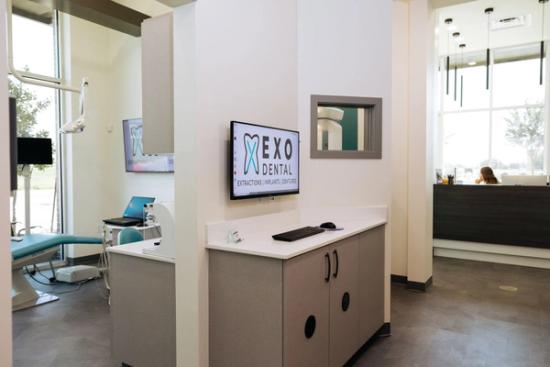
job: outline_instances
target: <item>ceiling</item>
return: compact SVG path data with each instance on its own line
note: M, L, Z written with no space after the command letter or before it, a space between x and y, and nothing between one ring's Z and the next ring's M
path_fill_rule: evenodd
M491 31L491 48L496 48L541 41L542 7L537 0L479 0L442 8L437 11L437 44L440 55L448 55L448 34L447 27L444 22L446 18L453 18L453 25L457 28L451 32L460 32L463 39L459 42L467 45L465 52L481 51L487 48L487 38L488 18L484 12L485 8L494 7L494 12L491 17L492 21L513 17L523 17L525 25L512 28L500 29ZM546 4L545 17L545 39L548 38L550 23L550 2ZM455 53L458 48L453 41L452 35L449 48L451 54Z
M100 25L126 33L135 36L140 36L141 32L141 25L142 21L150 16L156 16L171 11L170 7L154 0L43 0L13 0L13 12L18 15L24 16L44 23L51 24L53 17L53 9L94 22Z

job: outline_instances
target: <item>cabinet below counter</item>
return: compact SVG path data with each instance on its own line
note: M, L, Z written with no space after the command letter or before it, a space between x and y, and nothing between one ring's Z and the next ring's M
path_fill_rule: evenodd
M271 216L261 218L254 227L232 222L229 227L234 226L246 236L248 252L243 251L243 245L236 251L210 247L209 264L210 365L214 367L236 366L243 367L302 367L306 366L341 367L384 325L385 295L385 207L384 210L356 211L348 217L332 214L332 221L344 227L343 231L327 234L335 237L329 240L321 235L289 243L279 242L271 243L269 237L273 234L261 224ZM266 256L269 246L283 247L291 254L293 247L299 249L297 256L283 256L280 249L271 256ZM249 237L261 241L263 231L262 255L258 255ZM327 217L310 219L311 225L315 220L328 221ZM289 224L269 220L285 228ZM247 229L255 227L257 231L253 234ZM354 215L360 213L365 214L362 218ZM307 220L299 223L307 226Z

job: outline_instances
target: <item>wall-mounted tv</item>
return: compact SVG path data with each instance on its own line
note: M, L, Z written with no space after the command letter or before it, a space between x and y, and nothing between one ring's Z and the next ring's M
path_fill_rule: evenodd
M231 200L291 194L299 194L299 132L295 131L275 128L248 123L232 121L230 130L231 162L231 190L230 194Z
M174 172L174 154L157 154L155 155L145 154L143 150L143 143L142 139L143 133L143 124L142 119L129 119L123 121L124 148L126 172Z

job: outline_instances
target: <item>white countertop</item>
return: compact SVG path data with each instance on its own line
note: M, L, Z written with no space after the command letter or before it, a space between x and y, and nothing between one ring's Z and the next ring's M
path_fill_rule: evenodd
M124 245L120 245L106 248L108 252L118 254L137 257L149 260L171 263L175 263L174 259L166 257L161 256L157 256L149 254L143 252L143 250L148 249L154 249L155 247L154 243L159 241L160 237L156 239L153 239L136 242Z
M323 208L295 211L261 216L226 222L214 223L207 225L207 249L224 251L282 259L288 259L322 247L387 223L387 208L382 206L364 208ZM344 230L328 231L316 235L292 242L274 241L271 235L307 226L316 226L329 221L333 222ZM227 235L230 230L238 230L244 239L241 243L228 243Z

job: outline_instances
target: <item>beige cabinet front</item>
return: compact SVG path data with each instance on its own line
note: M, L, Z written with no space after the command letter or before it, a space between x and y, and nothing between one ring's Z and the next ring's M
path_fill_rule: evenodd
M329 267L330 257L329 248L324 248L296 257L284 262L283 271L284 295L283 300L284 304L283 313L284 367L328 367L329 359L329 316L329 298L331 273Z
M384 250L384 227L379 227L363 233L359 235L359 257L360 265L359 270L360 278L360 309L359 313L360 317L360 336L363 341L367 340L384 324Z
M350 357L360 348L362 344L359 337L359 294L358 290L359 274L359 237L355 236L339 242L331 247L332 271L330 285L330 367L342 367Z

